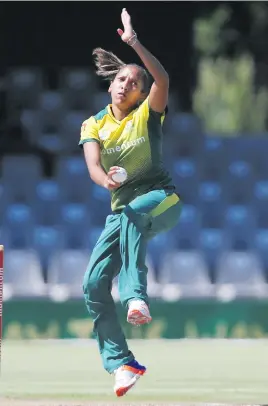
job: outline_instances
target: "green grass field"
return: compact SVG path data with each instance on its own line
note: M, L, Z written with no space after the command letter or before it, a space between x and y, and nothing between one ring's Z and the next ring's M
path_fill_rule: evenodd
M268 341L196 340L156 340L130 341L130 346L139 361L147 366L148 372L125 397L118 399L113 395L113 377L106 373L102 368L95 341L62 341L36 341L4 342L2 352L2 369L0 385L0 406L16 405L16 399L20 399L22 405L79 406L83 404L92 405L132 404L149 405L190 402L196 404L201 402L239 404L255 404L268 403Z

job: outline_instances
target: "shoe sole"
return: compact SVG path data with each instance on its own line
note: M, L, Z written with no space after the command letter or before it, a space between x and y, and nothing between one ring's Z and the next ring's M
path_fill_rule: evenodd
M148 316L146 316L141 312L138 310L133 310L128 314L127 319L127 320L130 324L137 325L142 325L150 323L152 321L152 317Z
M140 373L135 375L130 381L128 386L122 387L115 389L115 394L116 392L117 397L121 397L125 395L136 383L141 376L143 376L146 371L145 369L144 371L140 371Z
M136 382L134 383L133 384L126 387L122 387L118 388L115 392L117 396L117 397L121 397L125 395L128 391L129 390L134 386Z

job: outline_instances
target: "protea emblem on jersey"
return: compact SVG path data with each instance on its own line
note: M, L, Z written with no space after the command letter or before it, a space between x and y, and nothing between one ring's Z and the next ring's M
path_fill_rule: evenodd
M101 140L105 140L110 136L111 132L112 131L105 129L101 129L103 130L99 130L99 137Z
M125 126L125 131L131 131L133 127L133 121L131 120L127 122Z

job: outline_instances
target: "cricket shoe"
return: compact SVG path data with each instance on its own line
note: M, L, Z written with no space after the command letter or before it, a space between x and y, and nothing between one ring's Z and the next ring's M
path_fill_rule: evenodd
M134 360L120 367L114 371L115 378L115 382L114 391L118 397L124 396L136 383L139 378L146 372L146 368L138 363L136 360Z
M149 309L146 303L142 300L133 300L131 301L130 301L128 310L127 319L128 322L134 325L141 325L149 323L153 320L150 314Z

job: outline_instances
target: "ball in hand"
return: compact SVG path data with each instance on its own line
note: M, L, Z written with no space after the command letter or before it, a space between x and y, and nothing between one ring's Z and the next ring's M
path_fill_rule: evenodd
M125 169L121 167L117 169L116 173L112 175L112 179L116 182L118 183L122 183L126 181L127 177L127 173Z

